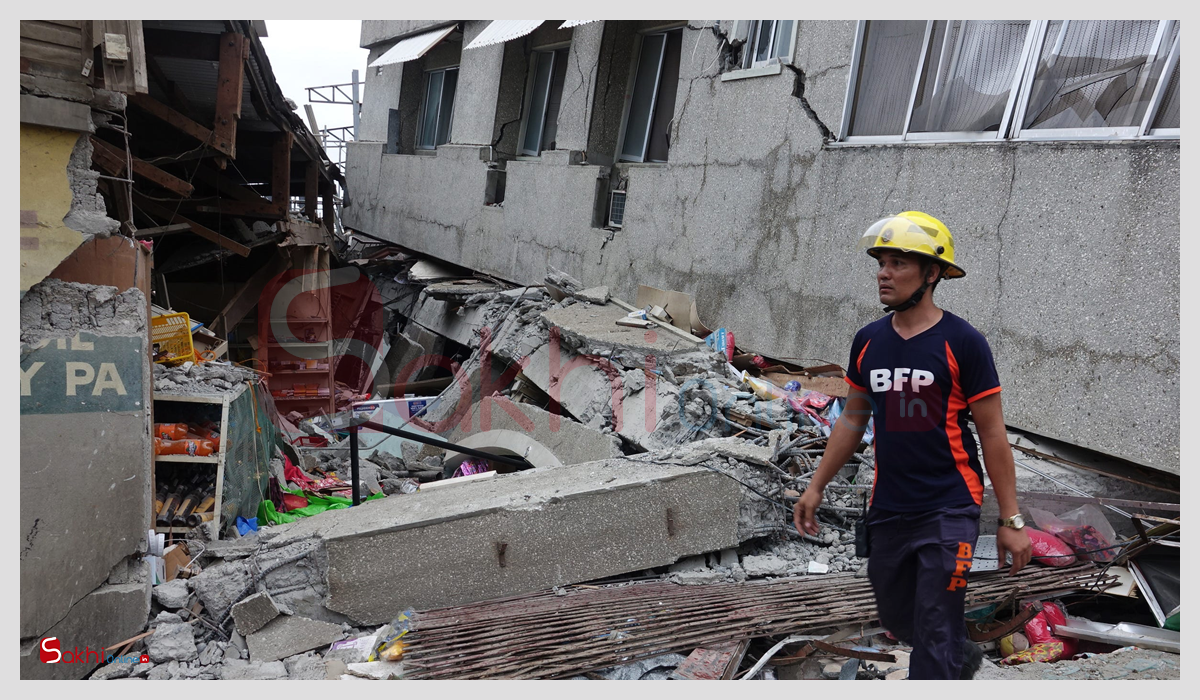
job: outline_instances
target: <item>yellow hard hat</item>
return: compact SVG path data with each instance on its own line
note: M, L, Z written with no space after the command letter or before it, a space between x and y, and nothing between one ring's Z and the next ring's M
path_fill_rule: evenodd
M925 213L916 211L907 211L881 219L868 228L859 241L858 248L877 258L883 250L896 250L923 256L942 264L944 270L943 277L958 278L965 276L965 270L955 263L954 244L950 231L941 221Z

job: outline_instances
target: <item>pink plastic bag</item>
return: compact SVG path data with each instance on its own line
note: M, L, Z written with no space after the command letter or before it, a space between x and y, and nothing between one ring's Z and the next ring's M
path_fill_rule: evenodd
M1113 560L1121 549L1113 544L1117 541L1115 532L1099 508L1091 504L1086 504L1078 508L1058 516L1043 510L1030 507L1030 513L1038 527L1069 545L1079 559L1103 563Z
M1031 527L1026 527L1024 532L1027 532L1032 544L1033 561L1041 565L1057 567L1070 565L1075 562L1076 558L1071 549L1066 543L1054 536Z

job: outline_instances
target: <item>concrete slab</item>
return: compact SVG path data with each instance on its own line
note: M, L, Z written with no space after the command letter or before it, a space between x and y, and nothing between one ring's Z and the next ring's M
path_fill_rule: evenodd
M149 583L136 584L105 585L80 599L70 610L66 617L38 637L22 643L20 666L22 679L80 679L102 662L97 657L94 663L41 663L37 640L46 637L57 637L63 653L78 651L84 654L85 661L92 660L85 655L87 649L96 651L114 642L134 636L144 629L150 608Z
M272 662L319 647L327 646L342 637L342 629L340 625L294 616L280 616L268 623L260 630L246 637L251 662Z
M328 557L326 606L360 624L383 624L405 607L426 608L453 605L548 588L673 563L676 559L738 545L742 488L732 480L708 470L615 459L501 475L493 479L369 503L337 514L336 518L313 518L279 527L280 542L318 536Z
M488 397L472 406L469 415L444 437L447 441L494 453L522 456L534 466L558 466L599 460L620 455L619 441L613 436L584 426L567 417L554 415L549 412L529 404L517 404L503 397ZM464 460L465 456L448 453L444 467L452 470Z
M627 317L628 312L615 305L575 304L564 308L552 308L542 313L542 317L550 324L560 329L564 335L575 335L584 338L593 345L600 347L616 347L632 350L645 355L665 356L697 350L704 346L704 342L690 342L661 329L643 329L616 325L617 320Z
M281 614L279 609L268 592L264 591L248 597L237 603L232 607L231 612L237 631L245 637L257 631Z

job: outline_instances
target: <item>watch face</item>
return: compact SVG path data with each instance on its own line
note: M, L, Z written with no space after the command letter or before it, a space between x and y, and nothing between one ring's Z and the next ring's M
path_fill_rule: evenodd
M1011 518L1011 522L1014 529L1021 529L1025 526L1025 522L1023 518L1019 513Z

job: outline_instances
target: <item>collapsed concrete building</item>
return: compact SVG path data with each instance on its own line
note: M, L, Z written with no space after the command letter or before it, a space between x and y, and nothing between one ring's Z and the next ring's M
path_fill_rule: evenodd
M1022 503L1056 509L1100 503L1121 538L1178 516L1178 455L1167 441L1134 449L1102 418L1049 420L1039 376L1081 372L1080 360L1024 341L1080 348L1099 374L1093 385L1056 388L1087 406L1115 383L1136 376L1166 400L1144 415L1155 431L1171 409L1178 342L1165 353L1109 352L1089 320L1054 332L1020 309L1030 271L1000 238L1039 219L1038 206L1018 203L1043 169L1110 157L1155 175L1133 186L1160 198L1104 214L1118 223L1142 216L1178 226L1178 201L1156 189L1178 177L1178 127L1171 125L1178 22L1139 23L1135 50L1152 24L1141 125L1071 149L1031 142L1030 124L942 138L989 142L988 147L916 146L867 132L848 106L840 137L825 124L848 75L868 86L879 52L953 45L945 23L509 21L364 22L362 44L372 50L360 131L346 183L271 78L258 21L128 23L123 29L133 60L127 130L135 145L106 160L119 94L89 87L100 139L61 134L52 178L23 159L22 466L22 677L297 679L406 677L399 663L372 660L379 640L416 618L411 677L661 677L710 644L740 643L734 673L751 641L798 633L831 639L841 625L859 624L863 645L875 611L852 531L875 474L870 434L828 489L817 537L795 532L789 511L815 469L846 395L837 337L870 316L836 236L793 237L922 198L922 208L962 210L947 220L981 271L990 264L1006 285L984 293L984 281L946 295L983 294L998 310L991 327L1009 414ZM221 402L230 413L223 443L250 438L209 458L225 481L210 527L155 522L160 461L150 422L180 420L162 402ZM149 326L170 307L204 319L229 346L216 360L151 365ZM529 646L491 671L488 620L502 621L522 609L548 634L560 609L573 661L539 659ZM966 51L983 36L1030 64L1050 32L1075 37L1067 23L1014 22L989 35L974 26L953 26ZM1025 571L1015 585L1030 596L1112 588L1117 577L1086 567ZM86 51L60 60L120 54L114 26L84 22L23 25L23 48L73 27ZM40 664L38 644L48 637L147 656L147 663ZM707 622L685 637L653 624L625 626L626 612L670 604L668 617ZM972 601L981 608L1013 598L1014 584L983 572ZM186 553L164 580L146 568L164 534ZM110 537L80 555L55 536L101 523ZM63 87L23 60L22 103ZM438 636L439 623L462 617L480 657ZM25 209L27 182L51 181L59 199ZM762 275L787 278L770 293L801 298L800 313L763 293ZM1128 341L1141 344L1170 325L1168 307ZM1002 201L964 202L1003 180L1010 194ZM88 462L87 478L59 484L72 471L56 455ZM82 424L93 434L85 449L58 445ZM584 623L594 593L614 620ZM871 91L850 89L857 111L876 110ZM863 196L890 167L892 194ZM75 557L83 566L47 585L50 571ZM983 534L994 533L995 499L985 496ZM861 677L896 677L905 664L866 669ZM766 653L747 677L775 677ZM782 127L769 139L756 123L772 115ZM105 86L126 64L105 57ZM702 610L710 595L740 611ZM405 437L361 425L364 420L403 430ZM753 600L761 592L790 602L775 606ZM639 651L623 653L625 635L638 636Z
M852 331L878 316L867 259L853 251L853 240L877 218L909 208L931 212L953 231L967 278L939 286L939 300L985 333L994 349L1010 426L1178 474L1179 281L1177 269L1179 213L1178 23L1173 21L601 21L367 20L360 41L370 51L359 136L349 149L349 229L518 284L539 282L546 262L631 300L639 283L693 294L707 321L720 320L742 344L774 357L818 358L844 365ZM1145 400L1134 418L1112 407L1112 398L1135 386ZM1133 238L1115 247L1096 239L1096 231L1123 231ZM1145 266L1146 249L1168 264ZM938 75L947 85L935 98Z

